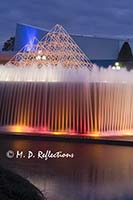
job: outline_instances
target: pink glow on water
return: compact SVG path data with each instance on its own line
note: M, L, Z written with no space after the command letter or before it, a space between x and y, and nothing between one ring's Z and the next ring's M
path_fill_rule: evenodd
M46 127L38 128L29 127L23 126L8 126L10 127L6 127L0 128L3 132L9 132L22 135L23 133L29 135L27 134L36 135L40 135L40 134L45 136L46 135L53 135L62 136L60 135L69 136L75 136L90 137L97 138L102 137L106 137L123 136L133 136L133 129L132 131L128 130L123 131L111 132L94 132L88 133L90 132L86 133L88 132L80 133L80 134L74 131L74 130L65 131L59 132L61 131L51 132L53 131L48 131Z

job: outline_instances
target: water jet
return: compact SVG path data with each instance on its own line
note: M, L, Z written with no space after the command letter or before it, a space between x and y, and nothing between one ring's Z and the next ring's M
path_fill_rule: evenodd
M108 136L129 135L133 135L133 90L132 71L130 73L123 69L116 71L110 67L108 70L104 69L100 69L91 62L69 35L60 25L56 25L40 42L35 38L32 46L28 44L13 57L6 65L0 67L0 128L1 132L8 132L41 134L45 134L95 136Z

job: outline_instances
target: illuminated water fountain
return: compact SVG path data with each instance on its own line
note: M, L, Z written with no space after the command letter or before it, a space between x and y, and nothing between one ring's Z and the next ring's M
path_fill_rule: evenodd
M6 66L0 66L0 130L2 131L26 133L30 132L33 133L66 134L68 135L97 136L128 135L132 135L133 125L133 88L132 71L130 73L123 69L118 72L111 69L99 69L90 62L90 61L61 26L57 25L39 42L37 40L33 46L27 45L19 52L15 56Z

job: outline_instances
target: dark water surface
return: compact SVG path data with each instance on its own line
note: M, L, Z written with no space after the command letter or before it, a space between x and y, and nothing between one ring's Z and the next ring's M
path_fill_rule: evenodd
M65 142L56 142L40 140L22 139L17 139L13 138L5 139L1 138L0 141L0 161L2 165L18 173L29 180L43 191L48 200L118 200L126 200L133 199L133 147L116 146L96 144L88 144ZM38 159L37 154L39 150L46 152L46 150L50 150L53 152L61 151L63 152L74 153L74 158L64 159L63 158L57 159L49 159L46 161L43 159ZM25 158L17 158L10 159L6 157L6 152L9 150L13 150L15 154L17 150L24 152ZM35 158L27 159L28 151L31 150L36 156Z

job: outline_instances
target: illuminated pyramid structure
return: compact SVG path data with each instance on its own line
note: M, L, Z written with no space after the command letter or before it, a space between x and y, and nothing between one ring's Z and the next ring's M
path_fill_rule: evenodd
M38 65L39 66L45 65L47 66L49 64L53 66L60 64L64 67L70 68L73 67L77 68L84 67L91 69L93 65L89 59L84 53L78 46L68 33L65 31L63 27L57 24L58 25L55 25L53 29L44 36L41 40L42 41L34 42L33 40L33 44L28 44L13 57L8 63L11 63L18 66L29 66L33 64L33 63Z
M11 60L5 65L9 65L12 64L18 66L29 66L33 64L38 64L36 65L41 66L43 64L43 60L47 59L46 58L45 56L42 56L42 52L44 52L44 48L43 47L40 43L38 39L35 36L32 41L28 44L23 47L16 55L11 58Z

